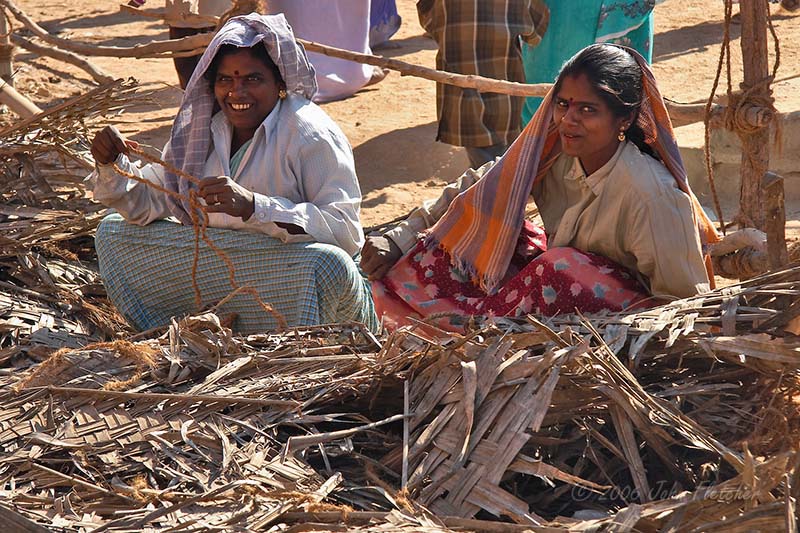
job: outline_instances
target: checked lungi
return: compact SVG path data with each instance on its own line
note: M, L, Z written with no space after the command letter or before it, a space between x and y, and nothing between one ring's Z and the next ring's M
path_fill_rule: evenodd
M235 281L240 286L255 287L262 301L270 305L284 317L289 327L354 321L363 323L373 331L378 328L369 286L353 258L336 246L319 243L286 243L263 234L208 227L207 233L213 244L229 257L235 268ZM95 241L101 275L109 297L123 316L136 328L143 330L168 324L171 318L198 312L192 281L192 266L195 245L193 228L164 220L141 226L129 224L117 213L103 219L97 230ZM201 240L196 279L200 289L203 308L216 303L233 292L226 263ZM277 319L263 309L251 295L241 292L220 307L218 314L236 313L233 330L244 335L277 328Z

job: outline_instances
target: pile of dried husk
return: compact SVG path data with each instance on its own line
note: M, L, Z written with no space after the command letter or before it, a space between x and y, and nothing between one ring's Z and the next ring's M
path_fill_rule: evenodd
M295 329L244 338L233 336L212 313L178 320L162 330L132 336L106 300L96 271L91 236L103 209L88 198L81 180L89 170L87 122L122 107L133 94L132 83L114 82L0 133L0 459L0 522L15 531L307 531L524 531L600 530L621 531L741 531L794 529L798 469L800 336L800 265L709 294L634 314L491 320L469 324L464 335L448 335L425 323L378 339L358 324Z
M140 98L133 80L118 80L56 106L43 113L22 121L0 132L0 364L9 364L21 354L43 356L60 346L78 346L90 340L107 338L124 329L124 323L108 303L94 265L96 258L92 241L93 233L106 208L87 197L83 180L93 167L88 142L90 125L104 116L118 111L135 98Z
M0 377L0 511L8 520L65 531L158 531L265 530L446 531L457 530L772 531L794 528L800 418L798 411L800 338L788 332L800 311L800 270L798 266L707 295L634 314L495 321L470 325L468 334L433 341L431 326L403 329L380 341L357 325L295 329L245 338L235 337L211 314L176 321L157 337L114 341L59 351L44 362Z

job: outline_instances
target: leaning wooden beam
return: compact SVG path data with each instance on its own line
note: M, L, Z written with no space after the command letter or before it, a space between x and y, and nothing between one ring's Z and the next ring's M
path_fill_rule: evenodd
M549 90L552 84L524 84L475 76L466 76L423 67L392 59L349 51L301 39L297 39L307 50L337 58L371 65L396 71L404 75L416 76L446 84L450 84L478 90L526 97L530 96L543 97ZM666 105L674 126L678 127L704 120L705 104L681 104L666 99ZM754 106L747 109L744 116L740 119L754 127L765 127L774 117L771 109ZM710 127L715 128L725 128L726 107L716 104L711 108ZM122 4L119 10L147 18L166 20L163 10L151 10L145 11ZM207 17L216 24L218 17Z
M88 73L97 83L104 84L112 82L115 78L100 69L81 56L69 51L61 50L54 46L42 46L20 36L16 34L11 34L11 38L14 43L22 48L41 56L48 56L61 61L74 65Z
M9 109L22 118L25 119L32 117L43 111L35 104L15 90L10 84L0 80L0 103L7 105Z

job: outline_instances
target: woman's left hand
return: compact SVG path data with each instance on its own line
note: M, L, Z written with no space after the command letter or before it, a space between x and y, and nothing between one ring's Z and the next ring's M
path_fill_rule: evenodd
M234 181L229 176L219 176L217 177L207 177L200 180L199 194L204 200L207 206L206 211L210 213L223 213L242 218L245 222L254 214L254 194Z

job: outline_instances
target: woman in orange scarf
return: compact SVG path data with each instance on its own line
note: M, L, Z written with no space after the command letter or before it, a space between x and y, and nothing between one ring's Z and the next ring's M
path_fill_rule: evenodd
M450 202L443 198L431 209L418 210L397 228L380 237L371 237L363 251L362 268L372 277L374 301L390 322L403 323L406 316L452 315L450 327L458 327L458 316L480 315L511 316L533 313L548 315L572 312L616 311L642 305L653 298L680 298L707 291L711 277L701 247L717 240L716 232L689 188L669 119L651 71L644 60L636 51L614 45L600 44L585 48L568 61L531 123L503 157L458 181L459 194ZM531 193L539 209L545 230L524 221L525 206ZM421 241L408 238L427 228L444 210L448 209ZM452 198L455 186L444 195Z

